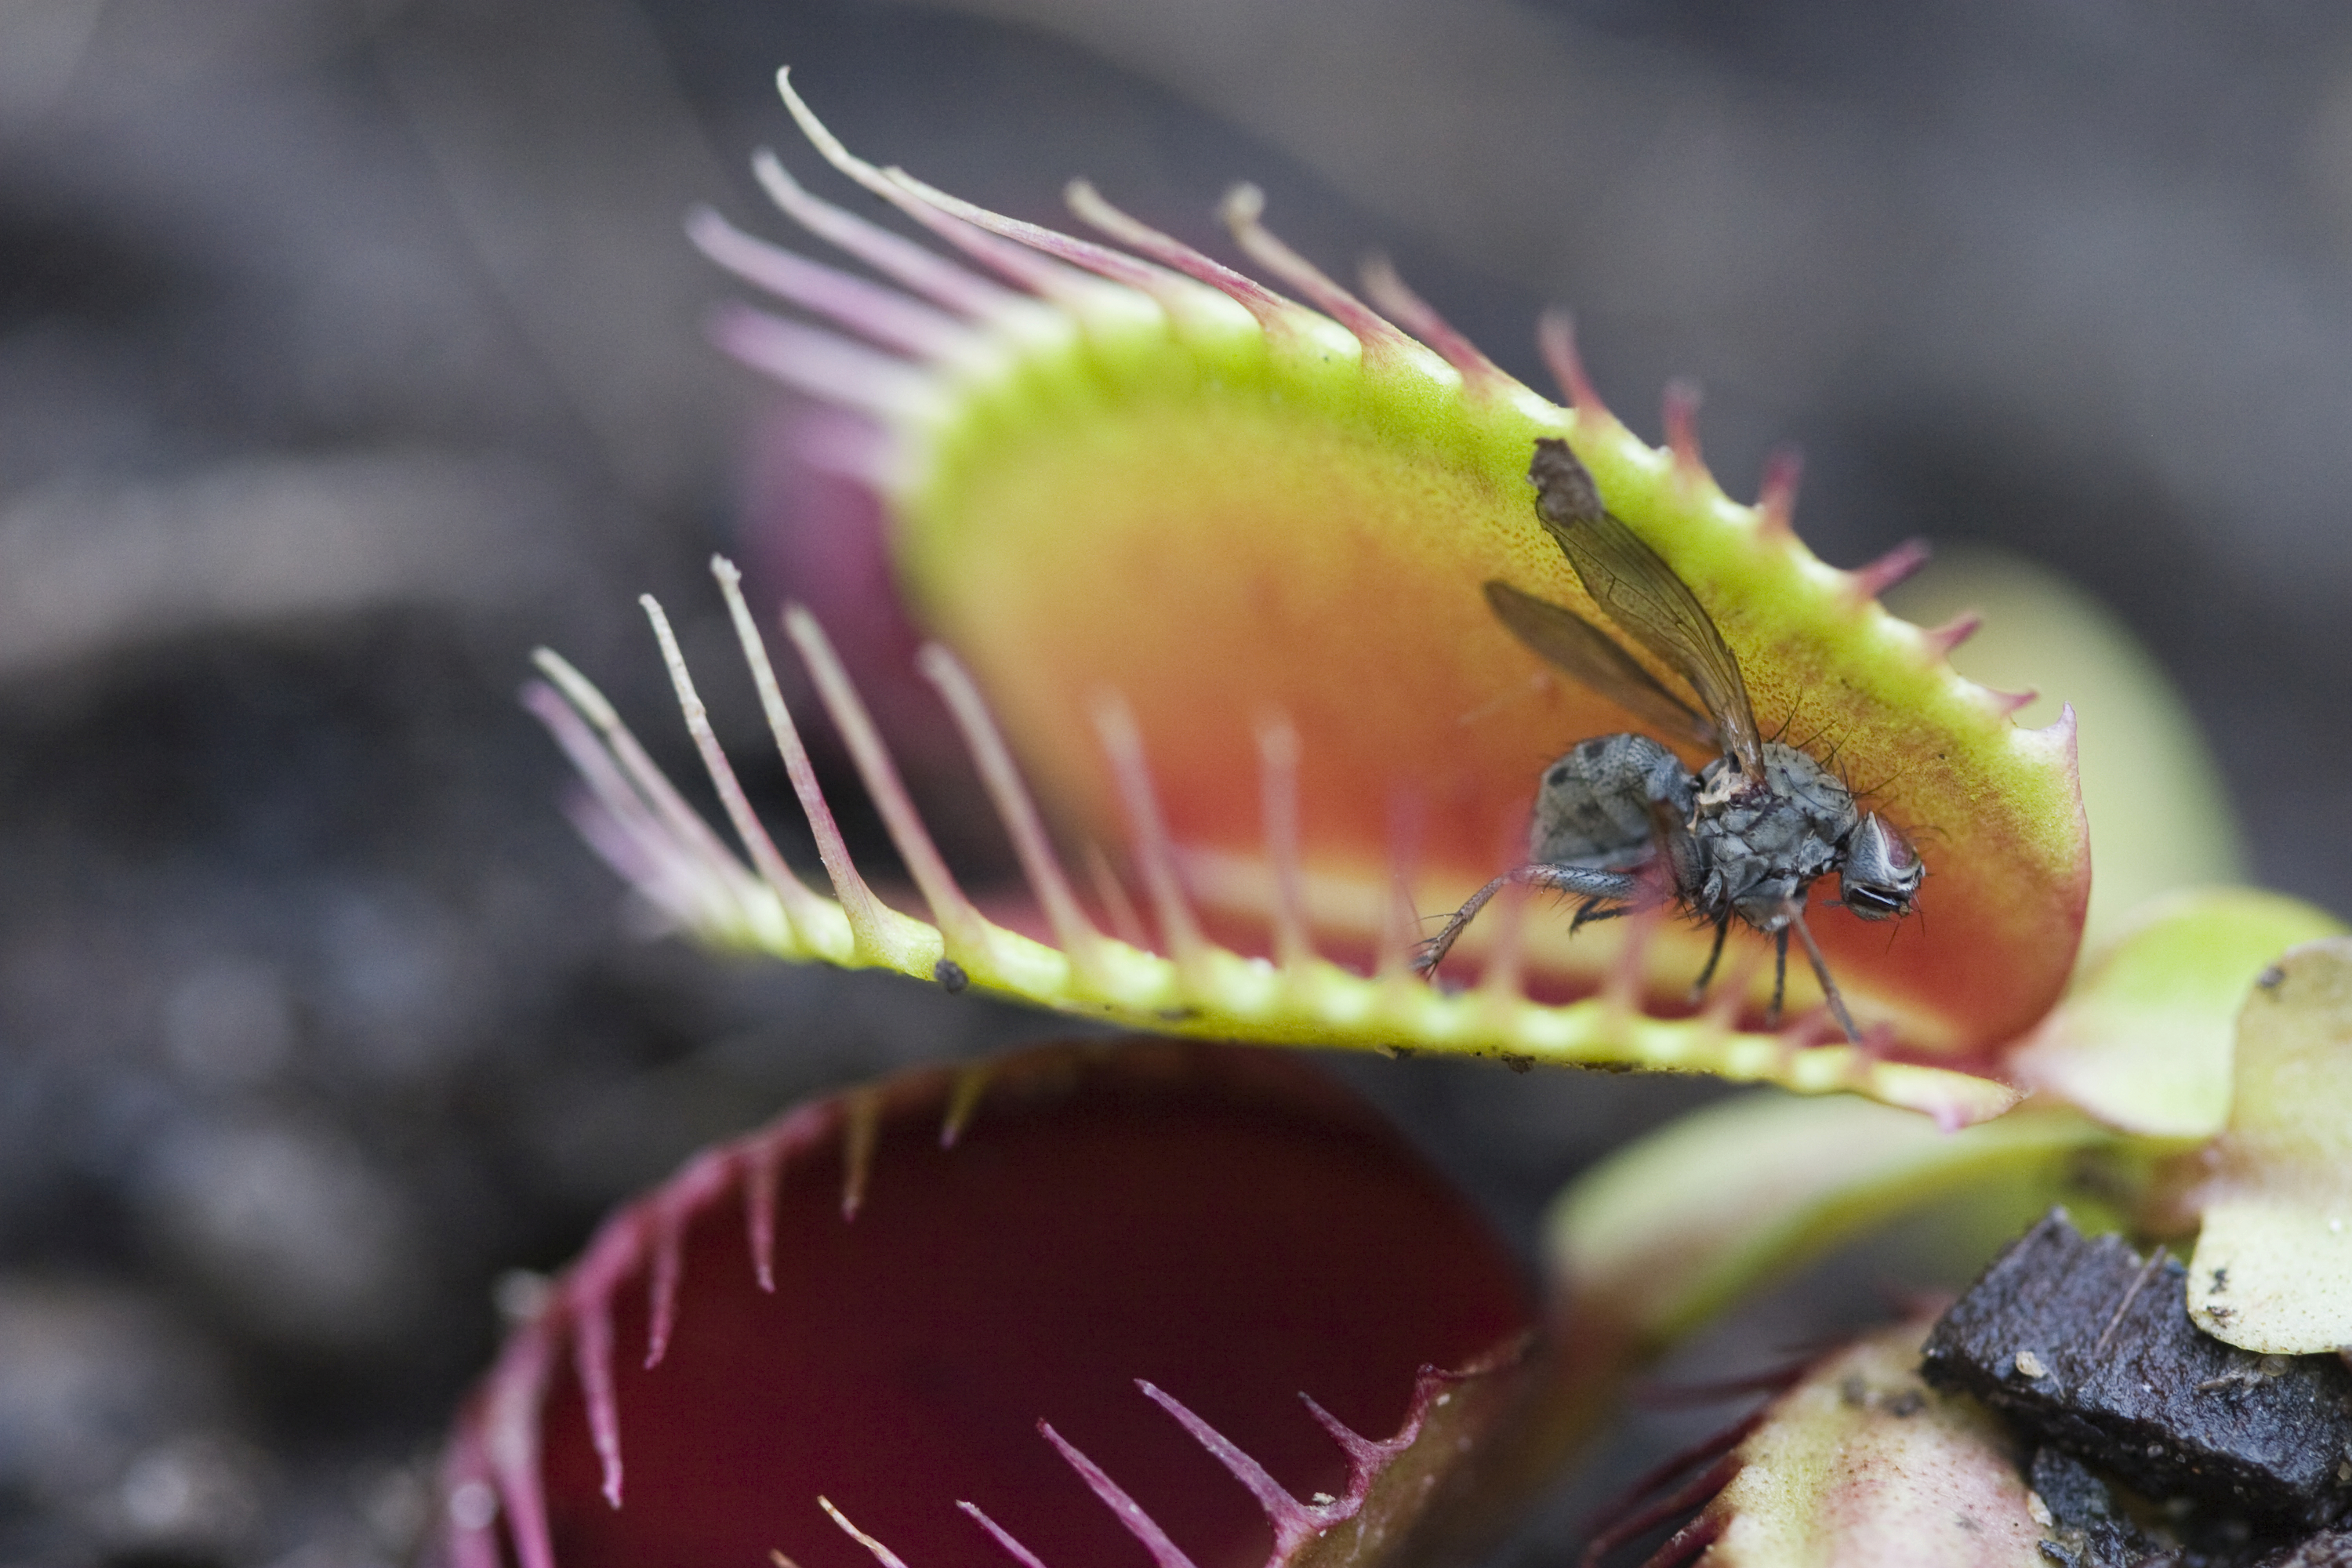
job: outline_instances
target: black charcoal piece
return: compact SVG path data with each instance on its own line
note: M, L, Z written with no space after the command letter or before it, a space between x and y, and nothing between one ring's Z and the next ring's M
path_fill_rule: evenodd
M2265 1357L2231 1347L2200 1331L2186 1314L2184 1267L2161 1252L2145 1260L2114 1236L2086 1239L2055 1209L2002 1255L1938 1322L1924 1347L1923 1375L1932 1385L1972 1394L2036 1438L2073 1452L2155 1498L2187 1497L2268 1522L2308 1528L2332 1521L2352 1500L2352 1374L2336 1356Z
M2045 1559L2063 1560L2075 1568L2137 1568L2160 1551L2164 1543L2143 1533L2117 1504L2106 1483L2076 1458L2056 1447L2045 1446L2036 1450L2028 1470L2028 1483L2052 1517L2049 1528L2052 1539L2042 1548Z
M2275 1555L2263 1559L2254 1568L2352 1568L2352 1532L2321 1531Z

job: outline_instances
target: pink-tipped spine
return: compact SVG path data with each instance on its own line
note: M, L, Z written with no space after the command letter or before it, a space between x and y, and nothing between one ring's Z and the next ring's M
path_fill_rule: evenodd
M738 229L712 208L698 205L688 214L688 237L711 261L751 284L820 315L885 347L919 358L931 359L951 354L973 340L971 330L950 315L890 289L777 247Z
M995 214L894 170L890 176L916 196L954 217L1148 296L1175 314L1198 299L1199 284L1170 268L1045 226Z
M842 1097L844 1163L841 1215L845 1222L853 1221L864 1205L870 1184L877 1144L882 1106L878 1093L867 1087L851 1090Z
M939 1137L939 1145L943 1151L955 1148L976 1114L995 1069L984 1060L958 1068L942 1119Z
M619 1509L622 1500L623 1468L614 1366L614 1342L608 1283L598 1271L583 1270L575 1282L572 1310L574 1371L580 1385L593 1447L602 1468L602 1493L612 1509Z
M1702 1515L1675 1533L1642 1564L1642 1568L1685 1568L1719 1539L1726 1527L1721 1517L1710 1513Z
M1668 448L1672 457L1677 484L1687 489L1699 485L1708 478L1697 435L1696 416L1702 395L1695 383L1678 379L1667 384L1662 399L1662 417Z
M878 1540L857 1527L828 1499L821 1495L816 1500L821 1508L843 1531L866 1549L883 1568L908 1568L902 1559Z
M1948 657L1979 630L1983 623L1982 615L1968 611L1938 627L1923 630L1924 638L1933 655Z
M692 1213L713 1203L737 1181L734 1152L721 1149L702 1152L687 1163L665 1186L650 1219L652 1261L648 1279L648 1342L645 1367L650 1371L663 1360L676 1325L682 1280L684 1230Z
M943 646L929 643L918 653L918 668L940 692L960 731L1037 901L1059 946L1082 973L1092 960L1102 937L1081 910L1043 823L1042 816L977 686L961 662Z
M1281 966L1291 969L1312 961L1315 955L1308 931L1302 858L1298 775L1301 748L1297 731L1286 718L1271 713L1262 718L1255 730L1261 769L1261 795L1265 853L1274 881L1272 920L1275 956Z
M748 1243L756 1281L764 1293L773 1294L776 1289L774 1264L777 1207L783 1149L780 1139L763 1137L751 1148L742 1166Z
M966 254L1035 296L1068 309L1083 310L1103 285L1096 270L1065 262L1057 251L1003 237L993 224L984 225L953 209L966 205L893 166L878 172L888 188L875 187L908 216Z
M742 304L727 304L713 311L709 333L715 345L733 358L786 385L822 401L889 422L921 415L936 395L930 380L918 364L877 352L835 333Z
M819 121L790 82L788 70L778 71L777 89L806 138L833 166L977 261L1024 290L1061 303L1081 304L1101 285L1087 275L980 229L931 205L894 177L897 172L880 169L854 154Z
M1270 334L1295 333L1307 314L1297 304L1243 274L1144 224L1107 202L1086 180L1073 180L1066 189L1066 201L1078 217L1123 245L1188 277L1216 289L1244 307Z
M1906 541L1851 574L1852 586L1858 599L1875 599L1893 587L1906 580L1929 560L1932 549L1925 539L1914 538Z
M1042 1560L1001 1527L976 1505L967 1500L959 1500L957 1507L978 1524L1023 1568L1047 1568Z
M1433 349L1463 375L1466 392L1481 399L1496 395L1517 385L1516 380L1496 365L1406 284L1386 257L1376 256L1364 262L1360 278L1371 304L1416 340Z
M811 897L790 870L753 810L711 726L667 617L659 604L650 595L642 596L640 603L652 626L690 734L730 822L765 882L776 893L789 921L808 914Z
M1370 1479L1393 1458L1406 1449L1417 1436L1425 1410L1431 1369L1423 1368L1414 1395L1412 1418L1402 1431L1388 1440L1373 1440L1354 1431L1311 1397L1302 1394L1298 1397L1313 1417L1333 1439L1349 1460L1351 1472L1351 1496L1368 1490Z
M1660 888L1643 906L1633 910L1617 922L1624 929L1622 942L1605 977L1600 994L1607 1005L1631 1014L1641 1012L1641 997L1646 980L1648 953L1669 910Z
M1100 844L1089 841L1084 846L1084 856L1092 889L1116 938L1129 947L1144 952L1151 951L1153 943L1137 906Z
M763 150L754 156L754 174L771 199L804 229L875 268L913 292L962 316L983 321L1016 307L1022 297L913 241L814 195L797 183L772 153Z
M1419 801L1401 792L1391 799L1388 816L1388 893L1374 957L1374 974L1394 981L1417 981L1419 977L1412 960L1420 937L1420 918L1412 892L1417 869L1423 822L1423 807Z
M753 676L771 730L838 900L856 941L862 945L877 942L885 912L854 864L782 695L767 650L741 592L740 570L722 557L714 557L710 566L720 586Z
M598 690L559 656L543 647L535 652L534 660L572 706L597 731L603 743L637 796L648 805L667 838L724 885L749 881L749 876L698 812L687 804Z
M675 1203L665 1203L656 1219L651 1267L648 1277L648 1329L644 1370L654 1370L664 1360L675 1329L684 1263L683 1237L685 1215Z
M547 1320L543 1317L523 1328L500 1359L487 1394L484 1445L494 1477L500 1511L520 1568L555 1568L551 1534L541 1477L540 1407L551 1377L553 1349Z
M2040 693L2032 689L2017 692L2007 692L1987 689L1998 712L2004 716L2013 714L2031 705L2039 699Z
M986 923L955 880L931 838L867 710L821 626L804 607L793 604L784 610L784 627L809 670L821 702L843 741L887 831L940 930L950 954L969 954L986 943Z
M645 889L653 900L688 923L704 917L723 918L734 902L731 869L720 865L714 883L712 864L691 845L677 838L622 773L612 754L577 710L552 687L535 680L522 689L522 704L546 727L580 773L585 789L566 800L564 812L594 851L633 885Z
M1174 846L1158 800L1142 741L1130 710L1122 699L1108 691L1098 698L1093 711L1097 731L1111 766L1129 820L1134 858L1159 921L1168 955L1182 972L1191 970L1205 956L1208 947L1184 896L1175 868Z
M1315 1533L1322 1522L1317 1513L1290 1495L1260 1463L1177 1400L1148 1381L1138 1379L1137 1387L1181 1425L1189 1436L1222 1465L1256 1500L1275 1531L1277 1556L1286 1555Z
M1061 1436L1048 1423L1040 1422L1038 1429L1128 1531L1142 1544L1159 1568L1196 1568L1154 1520L1087 1457Z
M1674 1517L1705 1503L1721 1491L1742 1466L1738 1453L1727 1453L1672 1493L1624 1517L1591 1538L1579 1560L1580 1568L1593 1568L1610 1552Z
M1228 192L1220 212L1239 246L1253 258L1298 291L1312 306L1336 320L1358 339L1370 359L1392 361L1429 353L1421 344L1343 289L1265 228L1261 220L1265 199L1257 186L1244 184Z
M1580 418L1589 417L1605 425L1618 422L1598 394L1583 364L1577 344L1573 317L1565 310L1554 309L1545 311L1538 321L1538 347L1546 364Z
M1782 446L1770 452L1766 459L1756 505L1763 531L1769 535L1789 535L1793 533L1793 512L1802 472L1802 456L1795 447Z

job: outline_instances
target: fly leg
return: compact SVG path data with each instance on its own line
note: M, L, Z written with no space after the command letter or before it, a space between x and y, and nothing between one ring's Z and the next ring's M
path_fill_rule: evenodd
M1703 1001L1717 968L1724 950L1730 914L1727 910L1715 921L1715 933L1709 956L1692 986L1689 995L1689 1002L1696 1006Z
M1491 900L1507 886L1518 884L1580 896L1590 905L1601 902L1622 904L1639 900L1646 890L1645 879L1637 873L1535 863L1518 868L1481 887L1447 921L1436 936L1423 943L1414 955L1413 967L1423 974L1433 973L1462 932Z
M1585 924L1619 918L1632 912L1625 904L1605 904L1601 897L1586 897L1579 905L1571 921L1570 931L1571 936Z
M1803 918L1801 910L1792 903L1789 908L1790 922L1801 939L1829 1008L1850 1043L1860 1047L1864 1042L1833 980L1823 957ZM1785 927L1780 934L1781 951L1785 954L1787 931ZM1776 990L1776 1015L1778 998Z
M1776 932L1775 975L1772 997L1765 1016L1764 1026L1767 1029L1777 1029L1780 1026L1784 1000L1786 964L1789 943L1789 929L1784 925Z

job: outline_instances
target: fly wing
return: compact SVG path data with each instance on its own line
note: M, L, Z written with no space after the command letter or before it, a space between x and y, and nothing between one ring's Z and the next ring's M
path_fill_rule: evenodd
M1687 680L1697 694L1725 748L1752 777L1761 773L1760 741L1738 664L1696 597L1652 549L1602 506L1591 475L1563 440L1539 438L1528 475L1539 489L1535 510L1594 599L1627 634Z
M1528 648L1668 737L1720 750L1723 743L1715 726L1666 689L1612 638L1571 610L1529 595L1498 580L1486 583L1485 594L1496 616Z

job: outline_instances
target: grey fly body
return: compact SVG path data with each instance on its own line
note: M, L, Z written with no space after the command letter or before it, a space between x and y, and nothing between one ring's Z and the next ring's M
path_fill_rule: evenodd
M1909 914L1926 869L1907 838L1875 813L1860 811L1848 786L1806 752L1760 737L1738 664L1697 598L1654 552L1602 505L1591 475L1563 440L1540 439L1530 467L1538 515L1595 602L1620 630L1689 684L1705 711L1696 711L1669 690L1606 633L1576 613L1494 580L1484 585L1493 613L1530 649L1675 740L1701 743L1721 753L1695 775L1667 746L1647 733L1621 733L1583 740L1545 770L1534 811L1527 863L1481 888L1418 952L1418 967L1432 972L1469 922L1501 889L1516 883L1568 893L1580 900L1571 928L1672 901L1716 927L1712 951L1692 990L1696 1001L1713 979L1733 917L1776 941L1776 972L1767 1026L1776 1026L1782 1008L1790 932L1800 937L1829 1006L1850 1041L1861 1037L1803 917L1807 892L1817 878L1837 872L1843 906L1865 921Z

